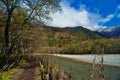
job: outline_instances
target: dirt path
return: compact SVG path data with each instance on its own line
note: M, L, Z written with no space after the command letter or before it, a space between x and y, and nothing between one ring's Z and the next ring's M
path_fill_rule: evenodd
M37 75L36 71L37 65L37 61L35 57L31 57L27 60L28 64L26 66L22 67L22 69L17 73L15 75L13 79L14 80L36 80Z
M23 67L16 73L15 74L12 80L38 80L39 79L39 75L38 64L38 57L33 56L31 57L27 60L28 65L27 63L24 67ZM63 79L64 80L73 80L73 79L72 76L71 78L69 74L65 73L62 74L64 74Z

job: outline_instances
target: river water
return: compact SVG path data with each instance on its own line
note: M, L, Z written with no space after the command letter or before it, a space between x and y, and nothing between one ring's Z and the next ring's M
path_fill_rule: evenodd
M87 62L88 62L92 63L94 58L95 58L95 61L96 63L100 63L101 59L101 55L74 55L60 54L54 54L54 56L58 56L63 57L70 58L82 61ZM103 63L107 65L120 66L120 54L116 54L114 55L112 54L108 54L110 55L105 55L103 56L104 60L104 62Z

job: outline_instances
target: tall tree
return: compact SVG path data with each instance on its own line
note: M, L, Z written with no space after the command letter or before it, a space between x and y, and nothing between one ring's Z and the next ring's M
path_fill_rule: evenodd
M60 10L60 8L59 4L60 0L0 0L0 7L1 5L4 10L4 14L6 14L7 15L6 20L4 32L5 42L5 56L7 56L7 58L10 53L10 49L12 49L10 45L9 30L11 29L8 29L12 26L12 22L14 21L13 13L21 9L22 9L22 12L23 10L25 14L24 19L21 23L20 21L20 25L23 26L27 23L30 22L38 22L42 23L45 21L43 20L50 19L49 14L52 12L56 12L59 8Z

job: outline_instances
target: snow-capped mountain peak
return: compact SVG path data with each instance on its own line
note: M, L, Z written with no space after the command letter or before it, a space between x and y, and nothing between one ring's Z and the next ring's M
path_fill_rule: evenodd
M103 35L107 37L120 37L120 26L115 26L117 27L113 26L115 27L103 27L102 29L102 27L97 30L99 34Z

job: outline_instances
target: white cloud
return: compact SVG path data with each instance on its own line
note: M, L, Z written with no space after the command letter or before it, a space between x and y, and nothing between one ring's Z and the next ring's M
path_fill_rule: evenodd
M103 24L109 21L115 16L114 14L110 14L104 18L99 14L95 13L94 13L87 11L87 9L85 5L81 5L79 6L79 10L74 9L76 8L71 7L69 3L65 1L66 2L61 3L62 9L62 11L60 12L55 13L51 14L51 16L53 19L54 20L46 24L48 25L58 27L69 27L82 26L88 29L93 30L94 30L101 27L100 25L99 27L99 23L103 23Z
M120 5L119 6L118 4L117 9L120 9Z
M119 14L120 6L119 4L116 9L116 10L115 14L117 18L120 18L120 12Z
M66 5L62 5L62 12L59 13L59 12L52 14L51 15L51 16L53 19L54 20L47 24L51 26L62 27L67 27L67 26L71 27L78 26L82 26L89 29L94 30L99 27L98 24L99 20L101 17L97 14L91 13L86 10L84 5L81 5L79 10L77 10L69 6L69 4Z
M120 12L117 16L117 18L120 18Z
M114 19L115 14L110 14L105 18L101 19L101 22L104 23L109 22L113 17Z

